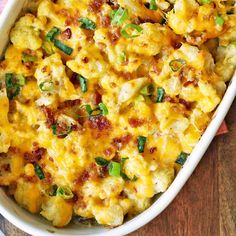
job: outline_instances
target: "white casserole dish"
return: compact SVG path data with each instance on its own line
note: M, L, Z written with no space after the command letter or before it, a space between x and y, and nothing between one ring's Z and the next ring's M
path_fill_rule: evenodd
M110 236L116 236L125 235L145 225L163 211L175 197L192 173L211 142L230 107L236 94L236 74L232 79L221 103L218 107L213 119L199 142L196 146L183 167L167 191L158 199L145 211L131 220L116 228L111 229L95 226L90 227L82 225L75 225L71 224L67 227L62 229L58 229L50 225L50 223L39 216L32 215L17 205L13 200L6 196L5 192L0 188L0 213L12 223L22 230L32 235L39 236L47 236L52 235L57 236L62 235L66 236L73 235L79 235ZM8 42L9 36L9 32L11 28L21 11L26 5L32 1L28 0L8 0L8 3L0 17L0 56L4 51L4 49Z

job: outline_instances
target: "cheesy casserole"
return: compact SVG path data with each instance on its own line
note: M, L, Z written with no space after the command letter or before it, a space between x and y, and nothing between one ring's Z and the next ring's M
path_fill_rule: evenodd
M10 42L6 50L4 58L0 63L0 185L4 187L8 195L13 197L18 204L32 213L40 214L57 227L63 227L71 221L88 224L95 223L112 227L117 226L148 208L156 196L165 191L171 183L205 130L223 96L236 64L236 16L235 1L227 0L60 0L41 0L15 23L10 33Z

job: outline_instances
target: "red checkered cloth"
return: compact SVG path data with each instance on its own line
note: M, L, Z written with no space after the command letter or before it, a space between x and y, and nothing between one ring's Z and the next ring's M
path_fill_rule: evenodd
M219 135L224 134L228 132L228 130L227 126L225 122L223 122L218 131L216 135ZM8 0L0 0L0 14L3 9L7 1Z

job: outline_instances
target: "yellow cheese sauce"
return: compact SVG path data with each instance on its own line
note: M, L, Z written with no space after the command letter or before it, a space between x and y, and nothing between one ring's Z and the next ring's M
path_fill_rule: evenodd
M197 143L211 119L213 113L223 96L236 64L236 10L233 1L205 0L176 0L172 1L158 0L42 0L37 2L37 10L22 15L15 24L10 33L10 42L0 66L0 183L18 204L32 213L40 214L57 227L62 227L74 220L81 223L96 222L102 225L113 227L121 225L124 221L140 213L149 207L156 195L165 192Z

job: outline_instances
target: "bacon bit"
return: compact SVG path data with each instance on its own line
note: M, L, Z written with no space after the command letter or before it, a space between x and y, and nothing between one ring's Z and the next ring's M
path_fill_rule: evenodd
M113 153L113 149L112 148L108 148L104 150L104 154L107 156L109 156Z
M89 61L88 57L84 57L82 61L83 61L86 65Z
M157 149L156 147L153 147L149 149L149 151L152 155Z
M70 39L72 35L71 29L69 28L68 28L62 32L60 36L62 38L60 39L66 40Z
M182 45L182 43L174 41L171 42L171 43L174 49L179 49Z
M111 144L119 150L121 150L124 145L129 143L132 137L132 136L128 134L128 135L118 138L114 138L112 142L113 143Z
M106 1L104 0L93 0L89 5L89 9L93 12L99 12L101 9L102 4Z
M24 158L27 163L35 163L39 161L43 156L45 154L46 150L45 148L37 148L37 149L32 151L32 153L27 153L29 152L24 153Z
M8 187L7 185L6 193L9 197L10 196L14 195L15 192L17 187L17 183L14 181L15 182L11 182L11 183Z
M41 109L46 117L46 121L47 119L46 124L47 128L51 128L51 127L55 122L55 120L54 115L55 115L53 111L49 108L45 106L41 106Z
M108 37L113 45L116 44L116 43L120 37L121 36L120 29L115 30L117 31L111 32L109 30L108 35Z
M77 100L72 100L64 101L63 103L59 104L58 108L61 109L68 108L76 106L79 106L81 102L80 99L75 99Z
M113 9L118 9L119 7L119 6L116 0L106 0L106 3L111 6L112 9L115 10Z
M132 128L136 128L142 126L145 122L145 120L144 119L134 118L129 118L128 121L130 125Z
M36 183L38 180L36 176L29 176L25 174L21 174L20 177L22 177L25 181L33 183Z
M75 184L80 184L81 185L88 180L90 176L88 171L86 170L84 170L79 176L79 177L75 179Z
M102 28L103 27L109 27L109 26L111 22L111 20L109 16L101 16L100 23Z
M47 173L44 173L45 177L42 181L47 184L51 184L53 179L51 174L49 172L45 172Z
M184 105L187 110L191 110L191 103L185 100L180 98L179 101L180 104Z
M107 130L111 128L111 124L109 120L105 117L103 116L99 116L97 117L90 117L89 120L89 124L90 128L99 130L100 131Z
M31 69L33 67L34 63L35 62L29 62L31 61L27 62L22 62L22 64L26 67L28 68L26 69Z
M196 87L198 86L198 81L196 80L192 80L194 81L187 81L183 83L183 86L186 87L191 84L193 84L195 88Z
M75 85L79 85L79 80L77 80L77 78L78 74L74 72L70 78L71 83L73 83Z
M92 98L91 101L92 99L92 104L97 105L102 102L102 96L97 89L95 89L93 95L92 93Z
M6 171L4 172L9 172L11 170L10 165L9 163L6 163L1 166L1 170Z
M94 31L92 30L83 29L84 34L85 33L87 41L92 42L94 41L93 36L94 38Z
M176 102L175 99L167 95L166 95L164 99L164 101L174 103Z
M49 157L49 161L54 162L54 159L51 157Z

